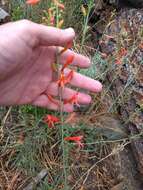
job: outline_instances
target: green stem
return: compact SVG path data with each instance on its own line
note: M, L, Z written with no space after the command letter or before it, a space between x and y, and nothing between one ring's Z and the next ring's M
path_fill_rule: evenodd
M62 94L63 89L60 87L59 91L60 89L60 100L61 104L60 102L61 106L60 116L61 120L61 141L63 153L63 169L64 171L63 170L64 174L64 189L67 190L68 189L67 186L67 178L66 163L66 149L64 145L64 120L63 109Z
M59 19L59 10L57 5L56 7L56 27L58 27Z
M61 137L61 143L63 154L63 165L64 181L64 189L67 190L68 190L67 179L66 163L66 150L64 144L64 120L63 107L64 107L62 99L63 89L62 87L59 87L58 91L59 91L60 107L60 113L61 125L60 129ZM59 63L60 65L59 60L60 60L59 53L59 49L57 48L56 60L56 64L58 69L58 78L60 78L61 73L59 69Z
M88 16L84 17L84 22L83 33L81 41L81 46L80 51L82 54L83 46L85 41L86 35L88 29L87 28L88 24L89 14L92 6L91 3L88 7L87 15Z
M61 135L61 142L63 154L63 164L64 180L64 188L65 190L69 189L67 187L67 178L66 163L66 150L64 144L64 118L63 109L64 105L62 100L63 88L61 87L60 86L58 90L59 90L60 106L60 110L61 126L61 131L60 129ZM59 55L57 55L57 63L59 63ZM58 70L58 76L60 76L60 73L61 75L59 68Z

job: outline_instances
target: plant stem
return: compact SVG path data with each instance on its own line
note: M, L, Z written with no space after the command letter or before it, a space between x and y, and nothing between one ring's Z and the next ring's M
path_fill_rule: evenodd
M88 7L88 9L86 17L84 17L84 22L83 33L81 41L81 46L80 51L82 54L83 46L85 41L86 35L88 29L88 25L89 15L92 5L91 2Z
M63 154L63 165L64 181L64 189L67 190L68 190L67 182L67 178L66 163L66 152L64 144L64 122L63 107L64 107L62 99L63 90L62 87L59 87L58 91L59 91L60 107L60 111L61 127L61 131L60 129L61 137L61 143ZM59 67L59 63L60 65L59 60L60 60L59 53L59 49L57 48L56 60L56 64L58 69L58 78L60 78L61 73ZM58 26L59 20L59 13L58 6L56 6L56 26Z
M67 178L66 163L66 150L64 144L64 120L63 107L64 107L62 99L63 89L62 87L59 87L58 91L59 91L60 107L60 111L61 127L61 131L60 129L61 135L61 142L63 154L63 164L64 180L64 188L65 190L69 189L67 187ZM59 52L57 48L57 65L59 65L59 56L58 52ZM58 79L60 75L61 74L59 68L58 69Z
M61 124L61 141L63 153L63 163L64 177L64 189L67 190L68 189L67 186L67 178L66 163L66 150L64 144L64 120L63 116L64 117L63 112L63 108L62 95L62 91L64 90L60 87L59 89L60 93L60 102L61 108L60 112Z

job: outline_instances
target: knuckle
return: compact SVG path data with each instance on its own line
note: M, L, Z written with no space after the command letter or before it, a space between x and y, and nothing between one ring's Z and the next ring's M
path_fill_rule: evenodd
M27 31L31 28L31 24L32 22L28 20L24 19L24 20L19 21L19 24L22 31Z
M18 27L19 33L22 37L23 41L24 39L26 43L29 44L30 47L36 46L34 45L38 43L35 37L34 35L33 37L33 22L25 19L24 20L18 21Z
M31 24L31 21L27 20L28 19L24 19L20 21L23 25L28 26Z

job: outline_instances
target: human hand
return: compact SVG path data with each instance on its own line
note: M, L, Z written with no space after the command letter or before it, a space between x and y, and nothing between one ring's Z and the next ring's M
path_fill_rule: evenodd
M48 99L47 95L58 96L58 87L57 83L53 79L53 71L51 68L51 64L55 62L56 47L64 47L68 42L73 40L75 36L73 29L69 29L63 30L52 27L48 27L25 20L16 22L10 23L0 26L0 92L0 105L18 105L29 104L48 108L49 109L57 110L58 106L53 103ZM73 77L70 83L74 86L80 88L86 89L90 91L97 92L101 91L102 86L99 82L82 75L75 72ZM90 67L90 62L88 58L81 55L77 54L70 50L67 50L60 58L60 63L63 65L67 57L74 54L74 58L73 65L83 68ZM90 103L91 99L89 95L83 93L79 93L78 98L78 102L81 104L86 104ZM63 94L63 99L67 99L77 92L69 88L65 87ZM64 111L73 111L73 106L69 104L64 106Z

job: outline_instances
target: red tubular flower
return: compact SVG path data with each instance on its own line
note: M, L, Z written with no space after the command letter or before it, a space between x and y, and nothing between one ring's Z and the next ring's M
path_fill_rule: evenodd
M74 55L70 55L67 59L65 64L63 66L61 70L61 72L63 72L65 68L69 66L73 61L74 59Z
M108 40L113 39L114 39L114 36L109 35L105 34L104 35Z
M48 124L49 128L54 128L55 126L55 124L59 123L60 119L52 115L48 115L50 114L46 115L44 118L44 122Z
M72 42L68 42L67 45L63 48L64 49L60 51L60 54L62 54L70 48L72 47Z
M72 80L74 73L74 72L75 71L71 70L66 77L66 83L68 83Z
M66 9L65 8L64 4L60 3L56 0L54 0L54 3L62 10Z
M105 59L109 56L105 53L100 53L101 57L104 59L105 57Z
M75 105L79 107L81 106L78 104L78 91L77 93L70 98L71 99L64 100L64 104L68 104L67 103Z
M127 50L126 49L122 47L119 51L119 56L122 57L127 55Z
M55 18L53 14L53 8L49 8L48 11L49 19L51 27L52 26L54 26L55 22Z
M71 137L70 135L69 137L65 137L64 140L67 141L73 141L77 144L79 148L83 148L84 146L82 142L81 141L83 138L83 136L73 136Z
M53 15L50 19L50 25L53 26L54 26L55 22L55 19Z
M47 96L50 101L51 102L56 105L59 106L59 104L51 95L47 95Z
M58 28L62 28L63 24L64 24L64 20L62 20L64 19L60 20L57 26Z
M66 77L62 71L60 77L60 78L57 82L57 83L59 86L60 87L64 88L64 86L70 82L73 77L73 75L74 71L70 71Z
M115 64L119 65L123 63L122 62L119 58L115 60Z
M64 10L65 8L64 4L60 3L57 4L57 5L60 9Z
M142 50L143 50L143 42L139 44L139 48Z
M41 1L39 0L27 0L26 3L26 4L33 5L37 4L37 3Z

